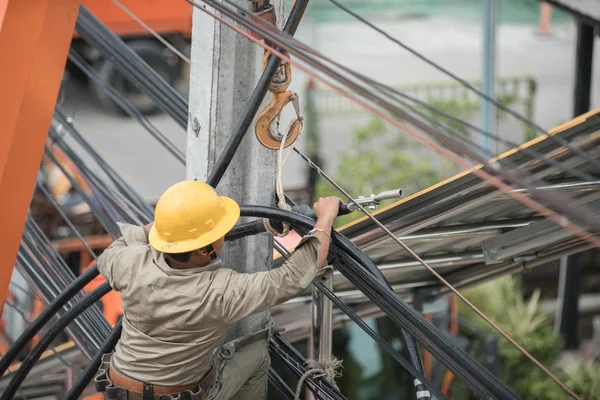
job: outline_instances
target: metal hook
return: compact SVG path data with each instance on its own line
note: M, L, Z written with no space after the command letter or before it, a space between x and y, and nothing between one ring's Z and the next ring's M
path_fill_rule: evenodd
M284 147L288 147L296 141L301 132L303 124L303 119L300 115L300 108L297 94L287 90L292 78L291 71L291 67L289 63L280 63L278 74L283 78L270 83L269 90L272 94L272 99L270 103L258 116L255 128L255 133L257 138L262 145L271 149L279 149L281 145L281 140L285 139ZM290 122L285 136L278 132L275 136L271 131L270 127L280 114L285 106L291 102L296 113L296 118ZM266 51L263 60L263 66L267 63L270 53Z

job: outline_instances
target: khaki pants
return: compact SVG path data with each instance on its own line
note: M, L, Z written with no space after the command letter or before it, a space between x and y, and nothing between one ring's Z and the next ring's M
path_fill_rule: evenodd
M223 355L216 355L215 366L217 369L217 377L213 386L208 395L207 400L258 400L266 387L266 383L270 366L270 357L264 340L259 340L253 342L247 343L232 354Z

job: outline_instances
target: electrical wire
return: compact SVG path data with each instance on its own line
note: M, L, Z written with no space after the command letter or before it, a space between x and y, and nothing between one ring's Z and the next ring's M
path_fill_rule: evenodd
M183 165L185 165L185 155L157 128L130 102L118 91L111 85L104 82L92 68L75 50L71 48L68 55L69 60L81 70L94 84L98 86L119 106L150 133L173 157Z
M214 7L246 27L252 30L257 30L262 34L267 35L275 43L286 46L291 51L290 42L296 43L294 39L284 39L283 36L276 36L271 32L254 23L253 21L245 19L245 12L230 1L225 0L225 2L237 8L238 14L229 10L221 4L213 4L213 0L206 0L205 2L212 4ZM348 94L338 90L340 88L334 88L342 94L366 108L374 114L379 116L415 138L435 150L444 154L456 163L468 167L474 167L458 156L449 151L445 148L435 144L423 138L419 138L417 133L410 130L401 124L385 115L379 113L374 109L352 97ZM527 184L520 181L515 174L508 174L500 167L492 165L494 171L506 178L520 183L531 191L532 195L536 195L543 198L567 215L574 215L571 211L582 208L583 207L564 206L570 202L566 198L554 199L559 196L555 193L554 198L536 192L534 188ZM429 129L421 123L405 113L400 113L399 117L403 118L443 143L450 148L456 148L456 143L451 141L450 143L433 130ZM551 219L560 225L564 225L566 218L559 218L554 216L550 210L525 197L519 196L512 196L527 204L531 208L537 204L540 210L545 210L546 215L552 215ZM588 232L567 221L568 229L577 234L584 235L586 239L593 242L596 246L600 245L600 241ZM236 27L230 24L222 18L211 12L204 9L202 10L212 15L223 22L266 49L271 49L268 45L262 43L255 38ZM400 111L396 108L375 97L375 102L379 101L381 107L382 106L392 113ZM586 226L589 217L594 219L594 228L598 229L595 219L591 214L586 217L580 216L579 221L582 225ZM470 158L486 165L487 161L476 154L472 152L468 152ZM343 77L338 77L337 79L342 82L347 86L354 87L360 91L365 88L358 87ZM503 191L510 192L504 189L511 187L506 185L498 186L498 184L503 185L498 179L488 180L489 182L500 188L504 187ZM314 66L321 69L326 68L321 64L301 57L305 61ZM310 75L320 79L305 68L301 68ZM365 97L372 97L370 93L363 90ZM487 174L482 171L473 171L477 174ZM287 61L291 62L288 57L283 57ZM276 27L271 26L271 30L276 30ZM189 3L194 4L192 0L187 0ZM312 54L319 54L313 50ZM323 59L325 56L319 55ZM586 210L585 214L589 214Z
M109 283L105 283L92 291L66 313L44 334L42 336L39 341L22 363L19 369L10 381L5 390L1 395L0 400L7 400L12 399L29 372L42 355L45 350L58 334L84 310L92 305L111 290Z
M120 338L122 330L122 317L121 317L106 340L98 350L82 372L75 383L70 389L65 398L65 400L78 400L98 370L102 362L102 359L105 354L112 352Z
M117 0L111 0L116 5L139 24L170 50L182 60L188 64L190 64L190 59L186 56L174 46L170 43L162 36L127 8L120 2Z
M271 83L280 64L280 59L275 56L271 56L267 62L263 71L253 91L244 108L231 136L229 138L206 181L207 184L215 189L225 173L245 135L249 130L251 123L253 122ZM297 28L308 4L308 0L296 0L287 20L283 31L291 35L295 34Z
M26 324L31 324L31 322L27 316L24 310L8 299L6 299L5 304L7 305L20 315ZM50 347L49 349L52 353L56 355L60 362L68 368L75 369L75 366L63 358L61 354L57 351L55 347Z
M272 47L256 39L241 29L205 7L200 6L191 0L186 1L212 16L284 60L296 66L308 74L332 87L337 92L349 98L375 115L395 126L412 137L458 164L467 168L475 166L448 149L456 149L456 143L447 141L436 132L429 129L425 126L383 100L374 96L360 87L340 76L335 77L339 81L359 92L365 97L371 99L387 110L417 126L441 142L443 146L426 139L388 115L381 112L337 87L303 67ZM569 221L563 216L559 216L544 206L530 198L514 191L512 187L482 169L475 168L472 172L511 196L577 235L581 236L600 248L600 240L590 233ZM565 209L565 200L558 203L552 198L538 192L527 183L520 183L531 191L531 196L535 195L543 198L566 215L571 215L584 226L589 225L594 229L600 224L591 216L583 217L589 213L583 211L581 207L573 207ZM258 32L279 45L282 43L282 37L262 28L243 16L212 0L206 0L206 2L241 25ZM494 172L509 180L520 182L516 177L507 174L495 165L491 165ZM481 161L479 155L466 151L470 158L480 161L484 165L488 164L485 160ZM314 66L314 62L304 60ZM295 53L302 58L301 54Z
M567 148L586 160L592 163L600 169L600 162L580 152L576 149L571 147L569 143L556 136L549 135L545 129L531 121L525 117L494 99L490 97L465 80L438 64L426 57L422 54L391 35L340 3L336 0L330 0L328 1L369 27L409 52L426 63L453 79L482 98L491 103L496 107L509 114L524 123L540 132L543 137L557 141L562 146Z
M320 168L313 163L308 157L295 148L294 149L299 155L308 162L311 167L316 169L318 173L353 202L357 207L395 242L411 255L416 260L427 269L451 291L457 296L470 308L476 313L502 336L514 346L555 382L574 398L578 398L575 393L553 374L540 362L528 352L482 312L472 303L437 272L434 268L430 266L419 256L392 233L389 229L370 213L360 204L353 200L351 196L332 179Z
M417 372L422 375L425 371L422 358L415 339L408 334L402 327L398 326L399 331L407 350L411 362ZM393 288L384 275L371 260L367 257L358 256L354 255L356 260L368 270L372 274L391 289ZM424 390L423 382L422 378L420 381L414 381L415 385L416 394L422 394L422 396L416 396L420 399L429 399L430 397ZM285 258L291 254L274 238L274 246ZM297 228L298 233L304 235L308 233L307 229ZM286 200L290 205L294 206L296 205L291 199L287 198Z
M413 113L427 119L431 122L431 118L421 111L400 100L398 97L403 98L416 104L442 117L460 124L465 127L497 142L512 147L513 149L521 151L534 158L550 165L560 170L562 168L566 171L570 172L575 176L585 181L592 181L597 178L585 172L580 171L568 165L562 165L554 159L548 157L543 154L532 149L525 144L519 144L486 131L462 119L445 112L427 103L394 88L375 81L362 74L356 72L354 73L372 86L380 89L377 90L386 95L391 99L409 107ZM490 158L496 156L492 152L476 144L479 151L483 153ZM439 125L444 127L444 129L451 130L454 136L460 139L465 139L463 135L453 130L447 125ZM348 68L332 60L328 59L327 61L342 69L349 71Z
M59 213L63 219L68 225L71 230L77 237L81 242L93 259L97 261L97 257L95 253L88 244L86 240L82 236L81 234L73 224L64 211L60 205L53 199L51 194L47 191L43 184L39 183L37 186L54 207Z
M118 234L119 230L117 225L113 222L107 219L103 213L84 191L80 187L68 171L62 165L56 158L52 152L46 146L45 153L60 170L63 174L69 181L71 185L87 203L91 210L94 215L102 225L106 231L114 237Z
M182 95L173 88L119 37L110 30L82 4L80 8L76 23L76 30L84 40L100 52L106 59L111 61L117 70L153 100L153 102L174 119L183 129L187 129L188 119L188 106Z
M133 189L92 147L83 137L73 125L67 121L63 114L59 110L55 110L54 118L68 133L89 155L102 170L116 187L121 195L126 197L141 210L142 213L152 216L154 211L141 196L138 195ZM62 138L58 130L51 130L52 137L57 138L67 147L70 147Z
M405 302L391 289L373 275L365 272L364 264L358 261L361 256L367 258L361 250L344 236L333 230L332 235L333 242L330 247L333 265L353 284L398 325L402 327L426 349L457 376L461 377L474 392L484 397L489 396L505 399L516 399L517 397L493 375L476 363L462 350L456 347L448 338L429 323L424 317ZM316 221L308 217L295 213L269 207L241 205L241 216L276 219L292 224L295 228L311 229Z
M398 239L382 224L375 218L371 216L374 221L388 234L404 248L414 257L427 268L439 279L454 292L485 320L493 326L495 326L491 320L480 311L455 289L432 268L428 265L413 252L409 249ZM553 379L558 384L571 394L573 394L567 386L559 380L530 354L498 327L496 327L499 333L503 336L519 349L524 354ZM212 15L216 18L221 20L227 24L227 22L215 14L207 10L203 7L197 7L200 9ZM275 52L276 50L256 41L262 46ZM214 7L218 9L217 4L211 1L209 1ZM507 187L502 182L496 181L502 186ZM363 207L358 207L363 209L366 214L369 215ZM225 10L221 7L220 11L225 12ZM280 57L285 58L282 54L278 54ZM238 30L240 33L245 34L245 32ZM232 25L229 26L235 29L237 28ZM285 61L292 62L289 58ZM243 24L245 21L237 21ZM314 165L311 160L309 164ZM253 40L249 35L246 36ZM506 190L504 191L510 192L510 190ZM578 227L574 227L579 231ZM352 199L349 195L348 198ZM265 34L263 30L262 34ZM529 200L528 198L523 200ZM230 14L229 16L233 18ZM342 188L338 188L338 190Z
M23 332L15 342L10 346L5 354L0 360L0 376L4 375L10 365L15 359L23 348L39 333L46 323L52 319L71 299L71 298L81 290L98 275L98 270L94 264L64 289L47 306Z
M424 387L432 391L437 398L443 400L447 400L447 397L440 391L424 376L423 371L419 371L396 351L378 334L347 306L330 290L324 284L317 282L313 282L313 285L324 294L346 315L354 322L393 358L397 362L403 366L412 376L420 381ZM274 239L274 247L286 260L291 257L291 253L276 239ZM417 388L418 392L424 393L423 388ZM430 396L423 395L421 398L429 398Z

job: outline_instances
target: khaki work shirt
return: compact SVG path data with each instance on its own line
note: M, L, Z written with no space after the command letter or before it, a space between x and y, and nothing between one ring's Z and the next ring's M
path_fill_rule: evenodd
M165 260L164 254L157 251L148 244L147 235L143 228L127 224L119 224L123 236L115 241L102 253L97 262L98 270L107 280L113 289L120 292L124 312L122 333L113 357L113 365L121 372L137 380L156 385L181 385L195 383L209 367L213 350L223 343L228 325L254 313L260 312L295 297L309 286L315 277L324 271L317 271L320 242L317 237L310 235L304 238L291 258L280 267L269 271L250 274L238 273L231 269L222 267L222 262L217 260L204 267L185 270L172 269Z

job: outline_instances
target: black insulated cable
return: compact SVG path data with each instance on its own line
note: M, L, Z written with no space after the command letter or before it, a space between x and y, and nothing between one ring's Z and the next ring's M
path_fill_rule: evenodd
M119 191L121 193L126 196L129 200L148 215L152 216L154 211L142 197L138 194L135 191L100 155L83 137L80 133L72 124L68 122L65 116L57 109L54 114L53 118L66 129L69 134L90 156L114 184ZM53 138L63 141L60 135L54 135Z
M335 266L344 276L360 290L396 323L402 327L441 362L445 364L454 374L460 377L478 393L483 396L493 396L504 399L517 399L518 397L495 377L473 360L467 354L452 343L446 336L430 325L426 319L406 303L384 284L372 275L363 273L362 268L349 268L357 261L348 255L357 252L362 252L354 244L346 245L343 235L333 231L332 236L333 240L332 250L336 251ZM274 218L309 229L313 226L315 220L293 213L268 207L246 205L241 207L242 217Z
M290 369L300 377L306 373L311 367L306 366L306 360L303 355L298 352L288 341L277 332L274 332L269 341L269 347L276 355L290 367ZM346 397L336 389L326 380L320 377L316 378L312 376L307 376L304 386L320 398L321 393L331 399L338 400L346 400Z
M204 1L242 26L248 28L253 32L264 36L277 45L283 46L305 62L330 75L345 86L351 88L365 98L386 110L394 116L405 120L439 142L442 146L436 145L429 140L424 140L430 146L436 149L447 157L455 161L460 159L460 164L473 166L457 155L462 153L470 159L487 166L489 162L468 149L461 148L461 146L428 127L418 120L370 92L363 87L338 74L332 72L321 64L307 57L289 44L288 40L283 38L282 34L273 32L262 27L250 20L240 16L237 10L233 10L222 3L211 0ZM489 171L475 169L474 174L485 176L490 183L507 192L525 204L530 204L532 200L511 191L506 184L494 178L491 174L501 175L505 179L513 182L529 190L531 195L542 199L564 214L570 216L573 220L592 229L600 229L600 224L591 216L584 206L573 207L572 202L556 194L552 197L542 192L537 191L534 187L515 176L508 174L500 168L493 168ZM577 230L578 234L585 235L586 239L594 243L597 241L590 234L568 221L563 217L559 218L552 212L540 204L535 206L543 211L550 219L563 221L565 225L569 225L569 230ZM409 131L411 136L421 137L413 132ZM268 49L272 48L267 44L260 44ZM197 7L203 11L214 14L201 7ZM363 104L360 100L356 100L359 104ZM377 111L376 115L384 115ZM232 4L228 0L224 3ZM366 108L371 110L371 106ZM238 6L233 4L234 8Z
M420 394L419 399L424 398L431 398L426 394L425 389L429 389L434 394L441 400L448 400L446 396L442 393L425 377L423 372L418 370L410 363L406 360L397 352L378 334L359 317L348 306L323 284L318 282L313 282L313 285L329 298L332 302L336 306L365 332L393 358L400 364L415 378L419 380L422 384L417 388ZM291 255L276 239L273 246L284 258L288 259ZM408 334L402 336L405 339ZM413 338L412 343L416 343ZM402 330L403 334L406 331Z
M119 92L110 85L103 82L92 68L76 51L70 48L68 58L95 84L102 88L107 95L120 107L143 127L160 144L177 160L183 165L185 165L185 155L157 128Z
M80 187L70 174L55 157L50 150L46 146L45 153L67 178L73 187L89 206L93 214L103 227L111 236L116 237L120 231L117 224L107 218L103 211L99 209L97 205Z
M111 289L108 283L104 283L88 294L79 302L66 313L54 324L50 328L46 333L41 336L40 340L32 350L26 357L18 371L14 375L0 398L0 400L7 400L12 399L29 372L41 356L57 335L83 311L92 305L110 291Z
M265 68L259 80L242 113L241 117L227 142L206 182L212 187L216 188L226 171L257 113L265 97L274 76L280 64L281 59L272 54L269 59ZM296 31L308 4L308 0L296 0L284 27L284 32L293 35ZM186 1L193 3L193 1L187 0Z
M121 317L103 344L95 354L80 375L65 397L65 400L76 400L78 399L94 377L98 370L101 364L103 356L108 353L112 352L120 338L122 330L122 317Z
M83 5L81 4L76 24L76 30L85 41L96 49L108 60L113 64L122 75L153 100L155 104L174 119L182 128L187 129L188 111L188 106L184 98L157 73L120 38L110 30Z
M10 365L33 338L43 329L44 325L54 317L72 298L76 294L80 291L99 274L95 264L94 264L65 288L39 315L31 324L27 326L23 332L8 349L4 355L0 360L0 376L4 376Z
M547 130L536 124L520 114L487 95L465 80L438 64L431 60L367 20L361 16L335 0L328 0L333 4L356 19L406 50L420 59L456 81L482 98L491 103L499 109L511 115L515 118L538 131L543 136L557 142L584 159L591 162L600 168L600 162L588 156L577 149L572 147L569 143L560 138L548 134Z
M72 232L76 235L79 240L94 260L97 260L97 257L95 253L90 247L85 239L81 235L81 234L73 224L70 219L65 213L61 206L55 201L50 193L46 189L43 184L38 184L37 186L42 192L46 198L53 206L59 213L63 219L67 224Z
M294 400L294 393L281 377L277 373L273 368L270 368L268 374L268 380L271 385L277 389L279 393L283 396L284 399L289 400Z

